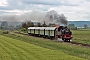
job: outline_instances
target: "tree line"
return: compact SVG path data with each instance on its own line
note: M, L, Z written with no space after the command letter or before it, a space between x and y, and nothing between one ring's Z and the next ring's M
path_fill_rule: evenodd
M30 21L26 21L28 22L23 22L22 25L22 27L27 29L29 27L47 27L54 26L56 25L51 23L47 24L46 24L45 20L43 24L42 24L39 22L36 23L38 24L34 24L34 22Z

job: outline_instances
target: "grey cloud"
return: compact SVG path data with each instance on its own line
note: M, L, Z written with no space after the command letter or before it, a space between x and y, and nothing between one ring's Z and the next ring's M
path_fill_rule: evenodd
M68 1L66 0L64 0L64 3L60 2L62 1L52 0L54 1L50 0L38 0L40 1L32 0L21 0L22 3L27 4L34 4L38 5L39 4L44 5L57 6L63 5L68 6L78 6L75 4L68 3Z
M90 12L87 12L83 14L83 18L89 20L90 20Z
M85 0L89 2L90 2L90 0Z
M0 6L0 10L3 10L0 12L0 16L2 14L6 14L4 13L8 14L10 12L5 12L5 10L36 10L47 11L51 8L61 6L66 6L64 7L68 6L72 7L70 6L74 7L72 6L77 6L78 8L78 4L76 3L69 3L69 1L67 0L7 0L8 2L8 6L3 6L5 7ZM82 15L81 13L85 13L85 11L83 12L79 13L81 12L78 13ZM42 5L42 7L37 6L39 5ZM82 0L81 3L85 2ZM90 0L84 0L86 1L90 1ZM86 14L90 15L89 13ZM68 9L69 8L65 9L68 10ZM70 12L72 10L71 8ZM15 12L14 12L14 13L18 14ZM60 2L63 1L65 2ZM87 18L89 17L84 17ZM21 3L21 4L20 5L20 3ZM75 10L75 12L76 12L76 11ZM13 13L13 12L12 11L12 13Z
M31 8L31 10L38 9L45 10L45 11L49 9L50 7L57 6L61 6L59 5L63 6L61 5L68 6L78 6L75 4L68 3L68 1L66 0L64 0L64 3L60 2L62 1L52 0L54 1L50 0L37 0L39 1L33 0L7 0L8 2L8 6L4 7L1 7L0 5L0 10L26 10L26 9L30 10ZM39 6L36 7L33 5L42 5L44 7L46 8L38 7ZM20 3L21 3L21 4L20 5Z
M10 22L18 22L19 20L19 16L15 15L3 15L5 16L0 16L1 17L0 20L2 20Z
M56 1L54 2L55 1L45 0L38 0L40 1L32 0L21 0L22 3L29 4L34 4L38 5L36 4L47 5L56 5L56 6L61 4L61 3Z
M6 0L8 1L8 5L4 7L0 7L0 10L20 10L18 9L22 10L23 9L24 10L26 6L27 5L21 4L23 5L19 5L19 0Z
M0 7L0 10L12 10L14 8L6 7Z

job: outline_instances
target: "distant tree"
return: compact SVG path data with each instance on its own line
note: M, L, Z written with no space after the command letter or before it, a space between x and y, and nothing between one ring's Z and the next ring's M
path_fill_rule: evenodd
M44 24L43 22L42 26L45 27L47 26L44 20Z
M33 22L29 21L27 23L27 27L31 27L31 23Z
M76 26L74 24L70 24L67 26L74 27Z
M34 27L34 23L32 21L31 23L31 27Z
M84 28L87 28L88 27L87 24L84 24Z
M13 25L9 25L8 28L10 30L14 30L14 26Z
M27 26L26 22L23 22L22 25L22 27L27 29Z
M22 25L22 27L27 29L29 27L34 27L34 23L30 21L26 21L28 22L23 22Z
M34 23L31 21L27 21L27 27L34 27Z
M1 29L7 29L8 26L8 22L6 21L2 21L1 24Z
M38 22L36 26L39 27L43 26L41 24L41 23Z
M54 27L57 25L51 23L50 22L48 26L51 27L49 26Z
M23 27L20 25L18 25L14 28L17 29L21 29Z
M76 27L75 26L74 24L70 24L69 23L68 28L72 29Z

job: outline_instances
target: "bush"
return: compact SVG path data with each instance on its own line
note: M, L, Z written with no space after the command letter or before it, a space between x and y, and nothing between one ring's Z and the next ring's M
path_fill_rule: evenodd
M9 32L8 31L4 31L3 34L8 34Z
M26 31L26 28L22 28L21 31Z
M26 28L22 28L21 30L22 32L26 32L27 31Z

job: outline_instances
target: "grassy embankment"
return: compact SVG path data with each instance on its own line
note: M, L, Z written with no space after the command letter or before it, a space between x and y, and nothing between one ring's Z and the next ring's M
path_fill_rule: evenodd
M61 51L67 54L71 54L70 55L79 57L84 58L88 60L90 60L90 48L88 47L84 47L79 45L75 45L63 42L61 43L62 42L59 43L51 41L47 39L40 38L29 36L20 35L20 34L11 33L9 34L3 35L6 36L11 37L11 38L19 40L32 44L46 48L53 50L57 50L61 52Z
M0 35L0 60L83 60L85 59L81 58L69 55L58 50L53 50L45 48L31 44L18 40L7 37Z

